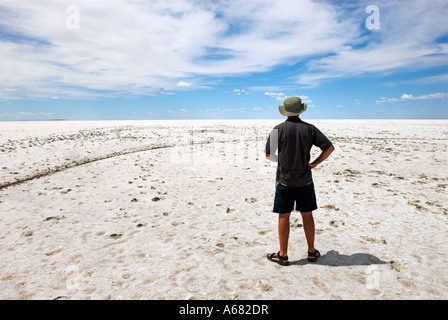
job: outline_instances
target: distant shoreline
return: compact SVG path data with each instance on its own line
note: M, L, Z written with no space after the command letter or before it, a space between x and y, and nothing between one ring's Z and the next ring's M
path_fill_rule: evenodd
M260 120L265 121L276 120L281 121L286 119L284 118L274 118L270 119L266 118L228 118L217 118L215 119L84 119L86 120L80 119L34 119L12 120L1 120L0 118L0 123L5 122L93 122L97 121L101 122L106 121L169 121L231 121L233 120L238 121L242 121L246 120L249 121ZM409 121L426 121L435 120L439 121L448 120L448 118L303 118L302 121L318 121L322 120L329 121L327 120L341 121L354 120L365 121L369 120L384 121L394 121L398 120Z

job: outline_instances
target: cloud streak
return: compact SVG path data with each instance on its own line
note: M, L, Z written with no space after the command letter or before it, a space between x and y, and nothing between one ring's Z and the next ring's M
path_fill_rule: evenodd
M326 81L343 78L374 74L381 74L386 75L396 71L415 71L447 65L448 43L436 40L446 37L446 28L448 9L445 1L438 0L434 1L410 1L405 3L398 1L383 1L376 2L381 12L381 28L377 30L367 32L366 29L354 42L347 42L347 45L339 48L332 55L312 60L307 64L306 72L296 78L299 83L309 87L317 86ZM353 19L365 8L360 6L358 9L345 13Z
M446 32L442 18L448 13L443 1L409 3L377 1L381 10L381 29L374 33L366 31L363 26L366 16L364 7L348 10L335 2L315 2L310 0L198 1L194 0L148 1L115 0L105 1L75 1L79 11L79 21L71 17L76 11L66 11L67 7L74 5L72 0L20 0L0 2L1 60L0 88L2 99L48 99L52 97L78 99L165 94L172 94L176 91L207 87L218 78L228 76L242 76L252 73L269 71L279 66L289 66L300 69L292 81L307 86L317 86L325 81L375 72L387 72L397 68L437 66L446 64L447 43L434 43L434 39ZM70 23L79 22L78 28L69 28Z
M415 100L429 100L440 99L444 99L448 97L448 93L434 93L430 94L417 96L415 96L411 94L404 94L399 98L390 98L382 97L377 100L376 99L376 104L388 103L392 103L408 101Z
M181 87L185 89L184 79L192 79L199 84L209 77L231 76L270 70L279 64L300 62L304 58L317 53L326 54L347 41L347 37L355 37L348 22L339 22L336 10L327 3L316 3L309 0L291 1L189 1L185 0L165 1L156 0L148 1L87 1L75 2L79 10L79 28L67 28L73 19L66 11L67 7L73 6L73 1L32 0L2 1L1 38L1 55L2 67L0 84L4 98L23 97L34 99L47 98L56 95L62 98L92 98L104 96L149 95ZM282 23L278 24L278 16L282 16ZM5 91L6 87L17 91Z

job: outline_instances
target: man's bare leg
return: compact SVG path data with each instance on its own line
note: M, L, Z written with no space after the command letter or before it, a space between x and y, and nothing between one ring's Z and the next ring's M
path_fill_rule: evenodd
M280 248L280 256L285 257L283 256L287 256L288 242L290 230L290 214L292 213L288 213L284 214L279 214L278 229Z
M314 246L315 230L315 226L313 217L312 212L300 212L302 216L304 230L308 246L308 252L313 253L315 249Z

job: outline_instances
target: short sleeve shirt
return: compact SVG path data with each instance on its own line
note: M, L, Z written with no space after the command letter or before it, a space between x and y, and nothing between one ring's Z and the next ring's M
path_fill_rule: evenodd
M309 166L310 160L310 151L313 145L320 148L323 151L329 148L332 144L330 140L318 129L314 126L303 121L299 118L289 118L284 122L274 127L267 141L265 151L266 154L274 154L278 149L278 163L276 175L277 182L284 185L292 187L298 187L306 185L312 182L312 174Z

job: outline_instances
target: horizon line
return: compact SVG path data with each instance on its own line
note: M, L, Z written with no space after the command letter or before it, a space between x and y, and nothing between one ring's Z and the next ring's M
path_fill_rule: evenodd
M283 118L206 118L172 119L31 119L9 120L4 120L0 119L0 122L55 122L78 121L180 121L203 120L203 121L210 120L285 120L288 118ZM299 118L302 120L365 120L448 120L448 118Z

